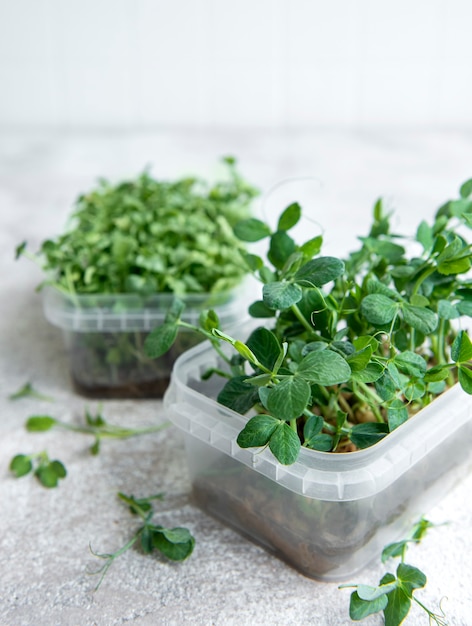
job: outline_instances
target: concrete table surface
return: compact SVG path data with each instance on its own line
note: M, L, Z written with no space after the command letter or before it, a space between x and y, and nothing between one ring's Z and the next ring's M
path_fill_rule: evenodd
M277 203L297 199L325 233L326 251L340 254L368 229L373 201L383 194L395 210L395 224L410 232L422 218L428 218L441 203L456 194L460 184L472 176L472 132L387 130L350 132L340 130L240 131L177 131L112 133L6 133L0 134L0 255L2 264L0 302L0 625L5 626L113 626L127 623L139 625L300 625L338 626L351 623L348 616L349 590L339 590L337 584L312 581L197 509L192 503L181 435L172 427L154 434L123 441L105 442L98 457L89 455L90 438L56 429L46 433L27 433L23 424L29 415L49 414L66 421L79 420L86 407L94 410L99 404L73 392L68 373L68 360L60 331L45 321L35 288L43 276L30 260L13 261L15 246L26 239L34 251L42 240L61 232L75 196L91 187L100 175L114 180L136 174L150 163L155 176L165 178L191 172L211 175L219 155L236 154L243 174L266 192L283 179L292 178L292 182L268 195L261 210L270 215ZM426 515L442 525L430 532L421 545L411 550L408 561L426 571L429 584L417 595L427 606L436 609L441 598L451 626L467 626L471 624L472 476L467 477ZM137 523L115 496L120 491L140 496L163 491L167 497L156 505L156 524L188 527L198 540L192 557L179 565L132 549L113 564L98 591L93 592L97 579L88 573L101 563L89 552L89 545L101 553L115 550L128 540ZM69 474L57 489L47 490L29 476L15 480L7 469L13 455L44 450L65 463ZM161 401L104 400L102 406L105 417L114 424L142 426L166 420ZM55 402L26 399L11 401L7 397L28 380ZM374 562L351 581L375 584L386 569ZM414 607L406 624L428 624L427 616ZM365 624L382 624L381 616L370 616Z

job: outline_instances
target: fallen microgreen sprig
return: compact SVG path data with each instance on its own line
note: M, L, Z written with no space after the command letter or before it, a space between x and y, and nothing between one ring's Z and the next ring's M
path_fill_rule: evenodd
M406 618L409 612L413 601L425 611L428 616L430 624L434 623L438 626L448 626L445 615L440 606L441 614L435 613L429 609L414 596L415 591L424 588L427 582L425 574L417 568L405 563L405 555L410 544L418 544L429 529L435 525L423 518L413 527L409 538L387 545L382 552L382 564L391 558L400 558L401 561L396 570L396 574L386 573L381 579L378 586L373 586L362 584L352 584L342 585L338 588L354 588L350 599L349 616L354 621L359 621L370 615L383 611L386 626L399 626Z
M167 422L159 425L142 428L128 428L115 425L108 423L103 416L99 409L94 416L87 408L85 411L85 424L72 424L64 422L48 415L37 415L29 417L25 425L26 429L30 432L44 432L56 427L82 434L94 436L94 442L90 449L91 454L95 455L99 453L102 439L125 439L137 436L158 432L169 425Z
M66 469L62 462L58 460L50 460L46 451L31 454L30 455L18 454L11 460L9 468L12 473L18 478L22 477L32 472L37 479L44 487L53 488L57 486L59 481L66 477L67 473Z
M90 547L92 554L97 557L105 560L104 565L97 570L89 573L100 576L98 583L95 590L99 588L107 572L116 559L138 542L144 554L150 554L155 550L171 561L183 561L191 555L196 541L187 528L178 527L169 529L152 523L154 512L151 500L163 500L163 494L158 494L138 499L133 496L128 496L120 492L117 495L120 500L127 504L131 513L140 517L143 523L127 543L113 553L97 553Z
M54 398L43 394L36 390L30 382L26 382L25 384L20 387L17 391L9 395L8 398L11 400L16 400L29 397L32 398L45 401L54 402Z

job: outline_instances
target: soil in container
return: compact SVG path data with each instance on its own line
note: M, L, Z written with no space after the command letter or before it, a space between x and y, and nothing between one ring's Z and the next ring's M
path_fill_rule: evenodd
M69 342L70 362L70 374L74 388L79 394L92 398L117 398L122 399L131 398L161 398L168 386L173 365L177 357L189 348L195 345L201 340L194 334L182 332L169 352L157 359L148 359L144 353L143 344L149 332L110 332L94 333L73 333Z

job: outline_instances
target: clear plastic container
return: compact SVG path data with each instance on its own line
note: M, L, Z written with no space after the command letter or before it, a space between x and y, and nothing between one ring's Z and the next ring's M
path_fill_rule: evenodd
M175 343L168 353L157 359L148 359L143 349L145 339L151 330L162 323L174 297L169 293L146 297L130 294L88 295L66 295L49 286L43 290L43 310L48 321L62 330L69 357L71 379L77 392L88 397L101 398L160 398L169 384L170 373L175 359L186 350L202 341L199 334L181 329ZM232 324L246 314L245 289L243 285L234 290L217 294L194 294L181 298L187 303L182 319L191 323L197 322L201 311L211 307L217 311L223 327Z
M204 383L200 376L210 367L221 366L212 347L206 341L177 359L164 401L169 417L185 434L186 450L195 501L206 512L228 524L311 578L328 581L345 581L379 555L385 545L398 539L472 467L470 444L472 436L472 399L456 385L373 447L357 452L338 454L303 449L297 462L289 467L279 464L269 450L241 449L235 441L247 418L217 403L215 399L225 380L214 377Z

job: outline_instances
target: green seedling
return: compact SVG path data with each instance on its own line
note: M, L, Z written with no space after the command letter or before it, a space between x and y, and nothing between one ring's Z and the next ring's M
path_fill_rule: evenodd
M105 560L104 566L91 573L100 576L96 589L100 586L108 570L116 559L132 547L138 542L143 554L150 554L155 550L171 561L183 561L191 555L195 544L195 539L186 528L179 527L170 529L152 523L154 512L151 501L163 499L163 494L158 494L140 499L118 492L119 499L127 505L131 513L141 518L142 524L127 543L115 552L108 554L97 553L90 548L93 555Z
M434 613L418 600L414 594L418 590L424 588L427 582L425 574L417 568L405 563L406 551L411 544L418 544L433 524L427 520L421 519L414 527L410 536L406 539L386 546L382 553L382 563L392 558L400 558L401 562L398 566L395 574L387 573L381 578L378 586L359 584L342 585L338 588L354 588L350 600L349 614L352 620L359 621L375 613L383 612L385 626L400 626L408 615L413 601L427 613L430 624L434 623L438 626L448 626L444 613Z
M203 312L199 324L191 325L181 320L184 304L176 299L163 324L152 331L144 343L147 356L156 359L171 348L180 327L193 330L209 340L219 355L221 365L203 375L221 374L228 379L217 401L239 413L255 412L239 435L238 442L242 448L269 448L281 464L295 463L302 448L331 452L347 452L367 448L384 438L457 381L466 394L472 394L472 342L461 320L472 316L471 245L464 236L472 225L472 184L470 180L461 187L459 199L448 202L438 210L432 223L421 222L412 238L391 232L390 217L380 199L374 206L372 227L366 236L360 237L361 247L346 258L321 256L322 238L317 235L299 246L288 232L301 220L301 208L296 202L285 208L275 229L254 217L235 224L235 234L245 242L268 240L267 262L257 255L241 253L248 269L262 284L262 298L249 306L251 316L265 320L245 341L221 331L215 311Z
M44 432L57 427L69 431L86 435L90 435L94 437L94 442L90 449L91 453L95 455L99 453L101 445L102 439L127 439L133 437L158 432L170 424L165 423L145 428L128 428L115 425L108 423L103 416L99 409L94 415L85 409L85 418L83 424L72 424L64 422L48 415L37 415L29 417L25 425L26 429L30 432Z
M51 488L57 487L59 480L64 479L67 474L65 466L58 460L50 460L47 452L43 452L27 455L21 454L17 455L11 460L9 468L15 477L19 478L32 473L44 487Z
M250 204L258 192L237 173L235 158L227 157L222 160L227 174L213 185L198 178L185 178L170 182L156 180L146 171L134 179L113 184L101 179L97 188L78 196L68 230L57 238L44 241L37 254L29 254L26 241L16 247L16 257L27 256L39 263L48 276L44 283L52 285L67 295L82 294L113 294L130 293L145 296L166 292L179 294L220 292L231 288L240 282L246 271L238 251L242 244L233 234L232 226L239 220L248 216Z
M15 392L9 395L8 398L11 400L16 400L24 398L33 398L39 400L52 402L55 400L51 397L43 394L36 390L30 382L28 382L23 385Z

